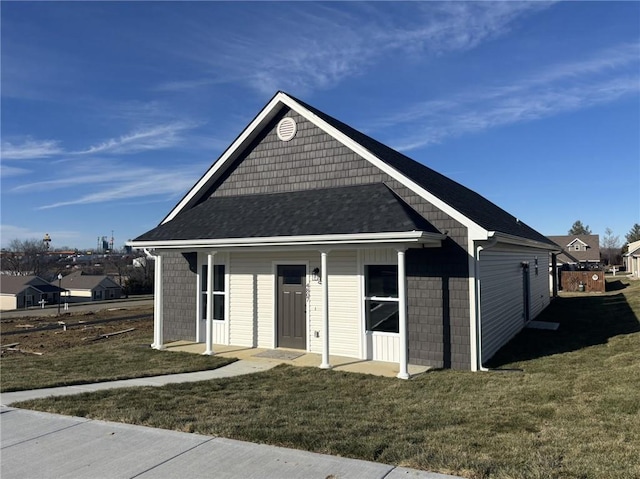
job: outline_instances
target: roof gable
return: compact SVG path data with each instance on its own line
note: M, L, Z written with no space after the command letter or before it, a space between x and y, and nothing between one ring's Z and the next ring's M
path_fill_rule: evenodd
M299 100L282 92L278 92L168 215L160 224L166 224L183 212L203 201L209 189L221 176L225 171L261 133L268 123L272 120L285 108L290 108L330 135L341 143L391 176L471 230L477 239L485 239L495 233L499 233L535 242L550 248L556 245L544 236L485 198L471 190L398 152Z

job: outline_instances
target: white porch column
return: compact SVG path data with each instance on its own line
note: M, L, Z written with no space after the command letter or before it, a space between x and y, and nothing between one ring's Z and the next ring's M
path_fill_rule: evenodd
M163 349L163 293L162 260L162 256L159 254L155 255L154 278L154 341L152 345L152 348L159 350Z
M213 310L213 303L214 295L213 297L214 279L214 260L215 252L210 252L207 256L207 297L206 320L206 347L204 355L211 355L214 353L212 344Z
M331 367L329 360L329 311L328 290L327 257L328 251L321 251L321 272L322 294L323 333L323 339L322 362L319 368L326 369L330 369Z
M397 250L398 272L399 326L400 345L399 366L399 372L397 377L401 379L409 379L408 368L408 340L407 325L406 302L406 283L405 260L405 250Z

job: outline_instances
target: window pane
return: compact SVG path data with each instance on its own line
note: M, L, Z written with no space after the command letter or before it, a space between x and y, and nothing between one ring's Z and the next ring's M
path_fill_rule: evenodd
M282 277L283 284L302 285L305 274L306 268L303 266L291 265L293 266L279 266L278 270L278 274Z
M398 297L398 280L397 265L369 265L365 267L365 295L368 297L374 296L385 297Z
M366 323L368 331L390 332L395 333L399 333L399 303L395 301L387 301L383 302L367 300L365 301Z
M206 319L207 311L207 295L205 291L201 296L202 296L202 301L201 306L202 304L201 315L201 319Z
M224 277L225 273L225 269L224 265L214 265L214 291L225 291Z
M213 317L214 320L224 320L224 305L225 295L214 295L213 302L214 306Z

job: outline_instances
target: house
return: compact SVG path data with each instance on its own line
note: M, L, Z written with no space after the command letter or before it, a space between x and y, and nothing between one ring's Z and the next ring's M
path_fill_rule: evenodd
M640 277L640 240L633 242L628 244L627 248L627 252L623 256L624 264L626 268L626 271L630 273L637 278Z
M557 257L557 266L563 269L600 269L600 263L599 235L562 235L560 236L548 236L548 238L562 248L562 252Z
M123 294L122 288L114 281L106 275L90 275L80 271L76 271L63 277L60 283L63 288L67 290L65 300L69 302L77 302L96 301L121 298Z
M206 343L205 355L214 353L213 344L269 348L289 348L322 354L322 368L331 368L330 355L399 363L399 377L408 378L408 364L479 370L491 356L549 304L549 275L539 270L559 248L547 238L475 192L434 171L284 92L278 92L158 226L128 243L155 256L154 348L161 349L166 341L182 339Z
M46 304L58 304L61 294L64 290L35 275L23 276L0 275L0 310L4 311L43 305L42 301Z

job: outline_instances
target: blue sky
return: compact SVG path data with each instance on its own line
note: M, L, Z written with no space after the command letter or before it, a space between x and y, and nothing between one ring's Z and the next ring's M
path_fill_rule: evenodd
M1 3L1 133L2 137L1 246L13 239L52 237L52 247L95 248L98 237L114 234L116 247L156 226L278 90L286 91L480 193L546 235L565 234L577 219L602 236L608 226L622 241L635 222L640 224L640 2L474 2L341 3L143 2L8 2Z

